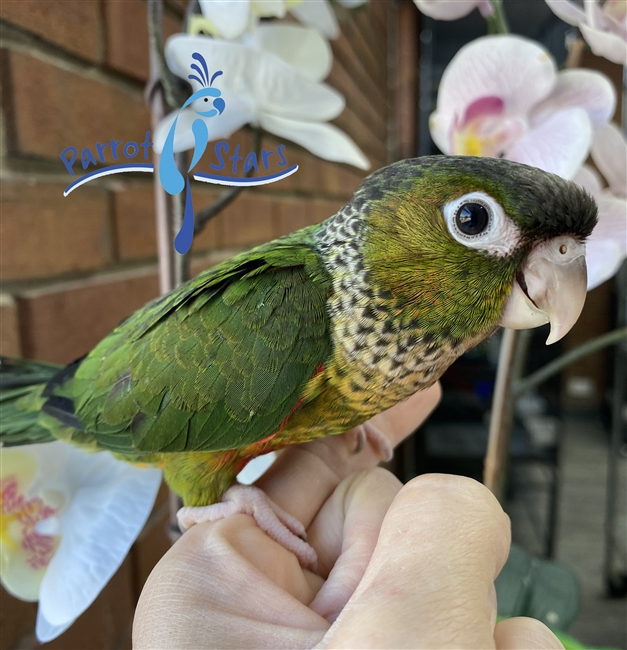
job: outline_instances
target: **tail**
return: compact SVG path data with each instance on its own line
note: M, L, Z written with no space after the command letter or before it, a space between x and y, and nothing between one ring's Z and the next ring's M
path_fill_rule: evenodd
M60 365L28 360L0 357L0 441L3 446L10 446L49 442L55 440L49 430L39 424L39 411L45 400L41 395L45 385L62 369Z

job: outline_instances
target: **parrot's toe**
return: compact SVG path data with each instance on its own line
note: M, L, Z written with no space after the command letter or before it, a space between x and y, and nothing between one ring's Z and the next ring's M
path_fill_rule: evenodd
M362 425L356 427L357 435L357 444L355 453L361 452L367 442L373 450L383 461L388 462L393 458L393 448L387 437L384 433L379 430L370 420Z
M317 569L317 553L306 541L306 532L303 524L276 504L261 490L253 486L234 485L225 492L220 503L199 507L182 507L177 514L179 526L183 532L195 524L211 521L216 521L237 514L246 514L252 516L259 527L272 539L292 553L297 557L302 567L316 573Z

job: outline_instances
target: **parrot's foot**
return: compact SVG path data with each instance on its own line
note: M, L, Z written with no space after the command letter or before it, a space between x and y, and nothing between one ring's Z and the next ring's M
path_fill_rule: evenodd
M357 427L357 446L355 452L356 454L363 449L366 443L369 443L374 452L385 462L389 462L393 457L393 448L385 434L378 429L371 421L367 422Z
M184 531L196 524L208 521L216 521L237 514L246 514L252 516L259 527L272 539L294 554L298 559L302 567L317 573L317 553L306 541L306 531L301 522L278 506L261 490L253 486L234 485L225 492L220 503L202 507L183 507L178 511L177 516L180 528Z

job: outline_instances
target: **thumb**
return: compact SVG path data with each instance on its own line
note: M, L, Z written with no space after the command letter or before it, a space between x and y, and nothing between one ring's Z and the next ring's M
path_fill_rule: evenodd
M383 522L375 551L362 580L341 614L324 638L321 648L494 648L494 627L496 616L496 603L493 582L506 560L510 542L509 520L492 494L478 482L462 477L439 475L426 475L413 480L398 493Z

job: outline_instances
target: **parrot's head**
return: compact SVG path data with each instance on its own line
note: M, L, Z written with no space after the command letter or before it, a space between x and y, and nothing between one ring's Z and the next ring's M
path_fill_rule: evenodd
M597 207L592 197L572 182L528 166L504 160L486 158L434 156L402 161L377 171L365 180L353 199L353 207L365 214L362 255L372 285L390 297L397 313L419 321L432 336L461 340L486 335L499 325L517 330L551 323L548 345L562 338L577 321L586 297L585 241L597 222Z

